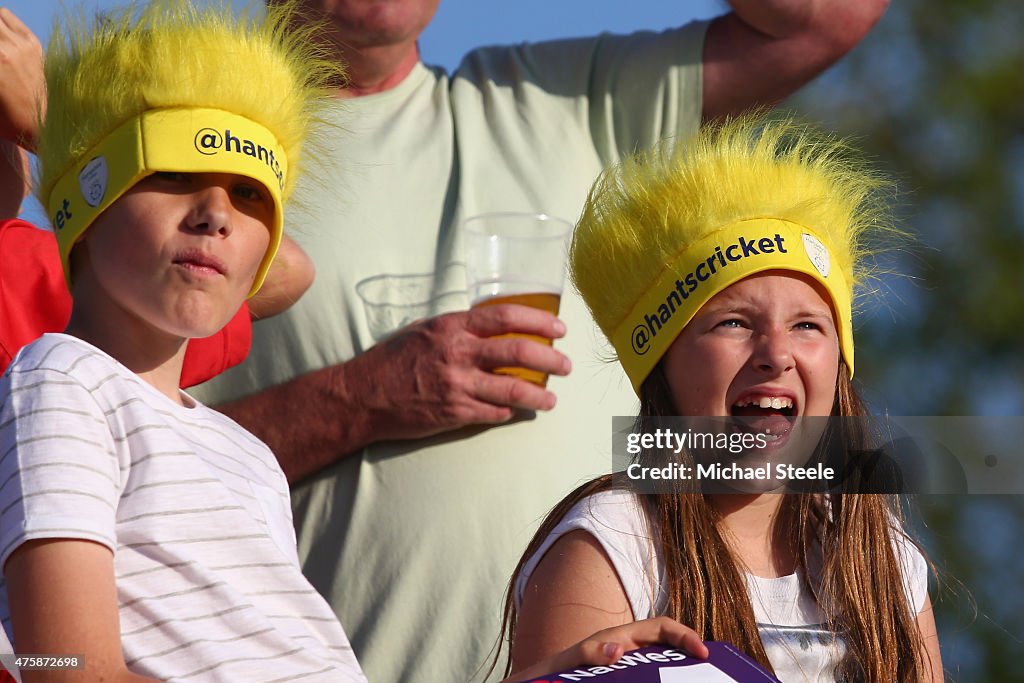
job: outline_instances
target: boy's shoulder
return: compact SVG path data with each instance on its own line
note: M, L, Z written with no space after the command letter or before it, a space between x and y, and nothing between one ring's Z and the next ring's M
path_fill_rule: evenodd
M18 352L0 380L0 395L33 396L32 402L52 400L61 403L85 401L93 406L111 408L126 392L134 394L141 380L105 353L80 339L61 333L49 333L26 345Z
M77 370L88 370L93 364L108 365L116 365L116 361L89 344L75 337L61 333L47 333L24 346L16 355L10 366L11 374L27 373L39 371L51 371L59 373L72 374Z

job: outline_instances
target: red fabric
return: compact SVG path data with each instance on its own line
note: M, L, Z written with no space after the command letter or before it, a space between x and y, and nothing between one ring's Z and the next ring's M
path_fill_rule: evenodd
M233 318L217 333L210 337L190 340L186 349L180 385L185 388L199 384L242 362L248 354L252 339L252 328L248 305L244 303Z
M45 333L63 331L69 319L71 308L71 299L64 282L56 241L50 233L24 221L16 220L0 221L0 372L4 371L19 349ZM181 386L186 387L200 383L241 362L247 356L251 343L251 323L247 304L233 318L220 332L210 337L190 341L186 351Z

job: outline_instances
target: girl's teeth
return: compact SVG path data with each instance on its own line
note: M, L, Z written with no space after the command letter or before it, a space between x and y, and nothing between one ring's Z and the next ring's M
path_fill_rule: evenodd
M738 407L743 407L747 405L758 407L765 409L770 408L778 410L785 408L791 408L794 404L789 398L769 397L762 397L760 398L738 403L735 405Z

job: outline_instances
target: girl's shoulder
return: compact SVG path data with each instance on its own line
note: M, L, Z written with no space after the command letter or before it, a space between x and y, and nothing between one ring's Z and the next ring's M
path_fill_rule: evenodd
M652 586L660 584L658 580L661 571L649 524L640 501L634 492L621 489L609 489L589 495L573 505L546 537L536 551L525 563L516 579L515 596L518 605L527 587L528 580L546 554L562 536L574 531L585 531L595 538L608 556L624 588L636 618L641 619L652 615L654 607Z
M896 561L900 569L904 584L906 595L915 614L920 613L928 596L928 579L930 571L928 562L919 546L905 530L898 520L894 519L892 525L892 544Z
M595 528L617 534L628 533L647 536L647 522L637 495L632 491L614 488L597 492L578 501L563 518L559 525L575 528L581 526Z

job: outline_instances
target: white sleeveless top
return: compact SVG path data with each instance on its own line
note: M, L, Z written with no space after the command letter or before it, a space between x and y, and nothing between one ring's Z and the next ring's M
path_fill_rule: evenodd
M646 520L634 493L622 490L599 492L579 502L569 511L526 564L516 580L515 593L516 606L520 606L530 576L550 547L563 535L575 530L584 530L597 539L609 557L625 590L635 620L648 618L665 613L668 596L664 586L664 566L657 555ZM777 676L785 683L822 683L835 681L835 668L847 650L842 637L827 628L823 614L800 572L777 578L763 578L747 573L745 577L760 637ZM908 599L915 613L921 612L927 596L927 562L907 536L899 532L894 545L902 568Z

